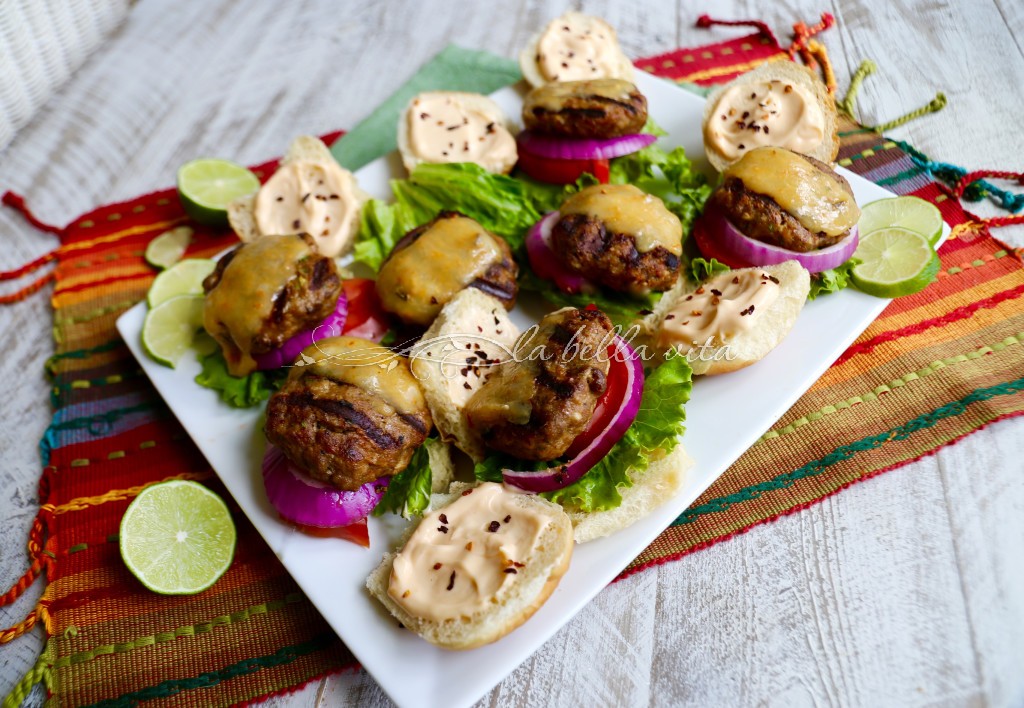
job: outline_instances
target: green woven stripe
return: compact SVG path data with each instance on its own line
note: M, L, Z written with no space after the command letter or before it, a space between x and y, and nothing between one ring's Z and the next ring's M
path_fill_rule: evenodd
M892 440L905 440L918 431L932 427L943 419L962 414L969 405L998 396L1010 395L1024 390L1024 377L998 385L975 390L961 399L953 401L880 434L869 436L837 448L823 457L761 483L745 487L732 494L717 498L687 510L672 523L676 527L694 522L702 515L723 512L736 504L757 499L764 493L787 488L801 479L818 476L834 465L851 459L861 452L880 448Z
M191 678L168 680L155 685L121 695L117 698L104 700L91 704L91 708L131 708L144 701L171 697L188 690L211 687L230 679L254 673L263 669L289 664L302 656L314 653L331 645L335 638L333 633L328 632L318 635L309 641L283 648L269 655L244 660L215 671L203 673Z

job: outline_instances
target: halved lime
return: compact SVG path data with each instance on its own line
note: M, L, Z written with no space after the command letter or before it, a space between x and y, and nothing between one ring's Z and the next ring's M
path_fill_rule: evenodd
M884 228L875 230L861 238L859 245L853 257L862 260L852 271L853 283L865 293L882 298L892 298L916 293L935 280L940 264L939 258L926 237L914 231L901 228Z
M142 345L147 354L157 362L173 368L183 353L189 349L203 323L204 297L200 295L179 295L163 302L147 312L143 325L141 336Z
M151 309L174 297L182 295L203 295L202 281L212 272L216 265L216 261L209 259L187 259L177 263L161 273L155 278L147 294L147 303Z
M144 489L127 508L120 523L119 544L122 558L129 571L148 589L157 593L171 595L191 595L207 589L223 575L233 560L237 536L236 529L227 506L218 495L196 482L184 480L173 480L152 485Z
M180 261L190 244L193 231L190 227L181 226L162 233L155 238L148 244L144 256L148 264L160 269L166 269Z
M198 159L187 163L179 168L177 175L177 183L178 193L185 210L190 217L201 223L215 225L227 225L227 205L236 198L258 191L260 183L256 175L246 168L230 161L218 159Z
M872 202L863 207L858 225L862 237L881 228L896 227L910 230L925 236L931 245L936 244L942 234L943 220L940 210L929 202L914 196L902 196Z

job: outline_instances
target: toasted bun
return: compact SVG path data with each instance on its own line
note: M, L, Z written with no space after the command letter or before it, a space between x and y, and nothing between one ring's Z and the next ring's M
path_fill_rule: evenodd
M743 269L736 272L758 271L772 275L779 280L780 290L779 296L768 309L760 314L756 323L751 329L733 338L728 344L729 360L724 357L724 346L709 350L701 356L691 358L690 364L695 375L712 375L731 372L748 366L762 359L788 335L796 321L806 301L810 287L810 273L795 260L772 266ZM644 342L653 349L656 345L657 335L667 314L678 305L683 298L698 287L700 283L691 283L682 276L675 286L662 297L653 313L645 318L641 324Z
M406 627L433 644L448 649L470 649L496 641L522 624L543 605L569 567L574 544L571 521L559 506L534 495L516 494L516 503L524 508L531 508L552 521L541 534L536 552L524 560L514 583L486 608L466 618L441 622L425 620L410 615L387 595L395 553L386 554L381 563L366 580L367 589ZM449 495L437 495L437 504L432 503L432 508L442 508L458 498L462 491L475 485L455 483Z
M707 127L723 94L733 86L775 79L800 85L816 98L824 117L825 126L823 141L813 150L806 153L827 164L834 164L839 148L838 125L838 115L834 98L814 72L804 66L791 61L777 60L762 64L755 69L739 76L715 90L708 96L704 111L702 125L702 134L706 134ZM705 151L708 159L718 172L723 171L732 161L713 149L705 138Z
M462 104L469 109L480 113L504 127L514 135L515 127L503 113L498 105L488 97L476 93L443 91L422 93L415 96L409 102L399 118L397 130L397 143L405 168L410 171L423 162L412 150L409 132L409 116L414 108L414 102L426 96L437 94L448 94L458 98ZM490 171L505 174L509 173L516 164L517 156L514 154Z
M261 233L254 214L256 193L237 198L228 204L227 211L229 223L242 242L250 242L264 235L280 235ZM336 166L337 164L326 145L318 138L311 136L299 136L292 141L285 156L280 163L281 167L296 162L309 162ZM344 233L338 235L343 245L339 256L350 250L359 226L359 218L351 221ZM352 190L356 197L359 207L369 199L369 195L359 188L352 173L340 167L344 179L350 182Z
M619 490L622 497L622 505L609 511L587 512L567 512L573 523L575 542L583 543L612 534L633 524L676 495L684 486L687 471L692 467L693 462L680 442L667 456L652 462L645 471L635 471L631 473L632 486Z
M549 22L541 31L534 34L520 53L519 60L521 71L526 81L534 88L550 83L543 76L537 61L538 45L543 35L551 25L560 21L582 15L582 13L574 12L569 12ZM596 75L590 78L618 78L633 82L634 78L634 68L632 63L619 47L619 54L617 67L614 72L604 75ZM613 34L613 39L618 40L614 35L614 28L609 27Z
M485 365L461 375L467 366L466 357L482 350L490 361L507 359L519 333L501 302L475 288L466 288L445 305L431 326L411 352L411 369L425 395L433 420L444 440L451 441L477 462L483 459L486 451L478 433L468 426L463 409L471 396L488 378L491 368Z

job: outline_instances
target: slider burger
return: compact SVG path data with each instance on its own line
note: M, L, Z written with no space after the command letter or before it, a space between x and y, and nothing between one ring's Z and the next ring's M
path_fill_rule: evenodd
M655 142L657 136L641 132L647 121L647 101L634 84L622 79L605 78L576 81L560 81L543 85L532 90L524 99L522 118L526 129L518 135L519 169L534 179L555 184L572 184L584 173L592 174L600 183L607 183L609 178L609 159L631 154Z
M529 233L526 240L526 249L532 269L542 279L553 281L558 288L568 293L595 292L601 287L636 295L669 290L679 276L682 251L682 225L678 217L669 210L661 199L629 184L615 185L591 185L569 197L557 212L548 213Z
M398 146L405 168L411 172L420 163L475 163L492 173L507 174L517 162L516 144L511 125L496 103L488 97L473 93L441 91L421 93L411 99L399 120L398 129Z
M268 400L264 430L268 443L263 463L263 479L268 498L283 518L301 527L325 529L360 525L361 538L366 546L365 516L379 503L391 477L404 470L432 430L432 419L419 384L411 373L407 359L372 341L347 336L325 338L304 350L283 387ZM435 474L442 476L451 474L442 461L432 458Z
M860 211L848 182L824 163L812 157L778 147L759 147L747 152L738 160L725 168L721 185L711 194L694 228L695 243L706 258L714 258L731 267L765 266L795 260L813 274L834 268L848 260L857 248Z

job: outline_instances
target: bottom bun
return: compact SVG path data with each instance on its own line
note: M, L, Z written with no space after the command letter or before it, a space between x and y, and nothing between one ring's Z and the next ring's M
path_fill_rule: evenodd
M572 521L575 542L582 543L610 535L635 523L672 498L682 489L686 479L686 473L694 464L681 443L667 456L652 462L644 472L631 472L632 486L619 490L623 501L616 509L593 512L567 512Z
M516 503L534 509L552 520L541 534L535 554L525 560L516 577L516 582L500 593L488 607L469 616L439 622L411 616L387 594L396 553L386 554L381 563L367 578L366 587L403 625L429 642L443 648L457 650L470 649L494 642L524 623L544 604L568 569L574 545L571 522L559 506L534 495L516 494ZM443 508L460 497L463 491L476 485L454 483L449 494L433 496L431 509ZM412 534L415 524L407 533Z

